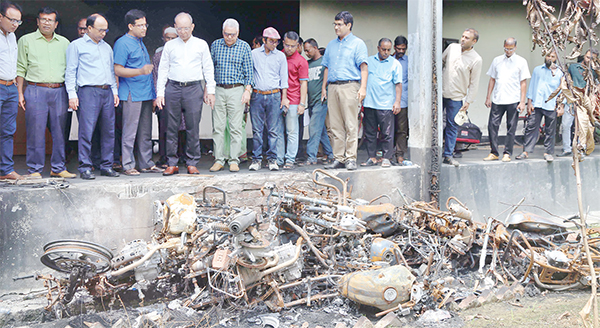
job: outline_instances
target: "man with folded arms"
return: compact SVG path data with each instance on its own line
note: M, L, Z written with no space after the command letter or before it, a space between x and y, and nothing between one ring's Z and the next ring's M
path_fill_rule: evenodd
M112 168L114 156L115 120L115 107L119 105L118 91L114 71L113 50L103 39L109 31L107 19L99 14L93 14L86 20L87 34L71 43L67 50L65 81L66 88L69 98L69 107L77 112L79 124L78 144L79 160L79 171L82 179L96 179L92 172L91 147L92 135L96 125L100 125L101 162L100 166L101 176L118 177L119 173L115 172Z
M210 169L211 173L222 170L227 160L231 172L239 172L239 156L241 152L242 142L245 137L244 120L244 106L249 103L252 91L253 69L250 45L242 40L238 39L239 31L239 24L235 19L229 18L223 24L223 38L214 41L211 46L211 52L215 70L215 80L217 84L215 105L212 113L213 125L213 137L215 162ZM225 132L229 123L230 137L230 147L225 147ZM226 148L229 152L225 153Z
M165 106L167 117L167 134L166 151L168 166L163 175L167 176L179 173L177 152L178 142L178 132L181 121L182 111L185 118L186 126L186 161L188 174L200 174L196 166L201 158L199 135L199 128L202 106L202 98L212 109L215 101L215 92L214 67L207 42L192 35L195 26L190 14L183 12L175 16L175 26L179 37L166 43L162 52L158 73L156 106L161 109ZM203 91L201 84L202 80L206 80L206 85Z
M22 13L20 6L8 1L4 1L0 3L0 179L18 180L22 178L19 174L14 171L13 152L13 136L16 130L16 119L18 108L18 90L15 84L17 64L17 44L16 37L14 33L22 23L21 19Z
M152 160L152 110L155 93L152 75L153 66L148 52L142 40L146 35L148 26L146 20L145 13L136 9L126 12L125 21L130 31L117 40L114 47L115 59L114 70L119 79L119 97L123 105L122 158L124 175L136 176L140 174L136 169L136 159L142 173L163 173L162 169L157 168Z

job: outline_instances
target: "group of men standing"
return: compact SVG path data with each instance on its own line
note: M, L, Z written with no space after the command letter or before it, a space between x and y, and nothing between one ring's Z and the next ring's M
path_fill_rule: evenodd
M573 106L565 108L566 100L557 104L556 92L564 79L564 74L556 64L557 56L555 52L547 53L543 64L534 68L530 75L527 60L516 54L517 42L516 38L507 38L504 42L504 54L494 58L487 73L489 80L485 104L490 109L488 127L491 152L483 161L492 161L501 159L502 162L510 162L512 157L519 114L526 115L523 152L514 158L518 160L527 159L533 151L539 137L541 121L544 117L544 159L548 162L554 161L554 152L557 117L564 114L562 124L563 152L557 156L572 156L571 143L571 129L573 122ZM446 115L444 135L445 140L443 156L443 163L458 166L459 162L454 159L456 139L459 125L455 122L455 118L460 111L466 111L474 100L478 90L479 78L481 71L482 59L473 48L479 38L478 32L470 27L462 35L460 44L450 44L443 53L443 102ZM580 127L578 138L578 147L583 156L590 153L593 148L592 126L589 117L589 113L584 108L577 108ZM568 70L575 88L581 90L586 86L584 71L597 51L590 49L579 59L579 63L571 64ZM507 131L502 157L499 152L498 129L505 114ZM528 88L526 81L531 78Z

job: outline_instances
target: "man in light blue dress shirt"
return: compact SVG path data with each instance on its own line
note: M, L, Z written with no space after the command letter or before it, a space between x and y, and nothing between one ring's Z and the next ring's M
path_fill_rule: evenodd
M324 81L322 91L322 99L328 98L328 114L326 120L326 124L330 138L335 160L332 164L325 166L326 170L345 167L349 170L357 170L356 162L358 143L358 115L361 104L366 95L368 73L367 64L368 53L365 43L351 32L353 25L353 17L348 11L342 11L334 17L334 29L338 37L330 41L326 49L322 63L324 70Z
M395 161L397 162L397 165L402 165L408 154L409 121L408 120L408 57L406 54L408 44L408 40L402 35L395 38L394 43L394 48L395 52L393 56L398 60L402 68L402 84L401 107L400 112L395 115L395 130L394 139L396 155Z
M96 179L92 172L91 151L91 140L94 129L98 123L100 127L101 153L101 163L100 167L101 175L113 177L120 175L112 169L114 147L115 129L115 108L119 103L118 91L114 71L113 50L103 39L108 31L108 22L101 14L93 14L87 18L86 25L88 29L87 34L71 43L67 50L67 66L65 76L65 83L69 99L69 107L77 112L79 124L78 142L79 162L79 170L82 179Z

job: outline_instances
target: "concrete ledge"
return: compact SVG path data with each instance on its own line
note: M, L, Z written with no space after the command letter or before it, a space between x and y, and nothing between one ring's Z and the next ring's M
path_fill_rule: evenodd
M198 176L180 175L171 177L153 176L108 178L99 176L95 181L71 180L70 188L58 189L50 187L36 188L20 186L8 186L0 189L0 294L10 291L25 291L31 289L38 289L42 286L30 280L13 281L12 277L30 275L36 271L51 272L42 265L39 259L43 252L43 246L50 241L61 239L76 239L96 242L116 252L127 242L137 238L148 239L152 230L153 202L157 200L165 200L171 195L183 192L196 193L200 199L202 188L210 185L219 187L227 191L228 201L235 205L255 206L266 202L259 189L268 181L279 186L290 184L301 188L314 186L311 177L311 171L303 169L286 172L271 172L264 170L254 173L246 171L235 174L223 172L208 176ZM349 179L353 198L372 199L383 193L388 193L395 204L402 204L398 192L390 193L395 188L400 188L408 197L419 199L420 170L417 166L363 169L356 171L336 170L330 171L343 179Z

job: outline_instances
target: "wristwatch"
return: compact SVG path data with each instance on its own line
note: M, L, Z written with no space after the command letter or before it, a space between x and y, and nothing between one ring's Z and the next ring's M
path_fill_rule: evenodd
M304 107L305 109L307 107L306 104L302 103L299 104L299 105Z

